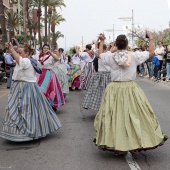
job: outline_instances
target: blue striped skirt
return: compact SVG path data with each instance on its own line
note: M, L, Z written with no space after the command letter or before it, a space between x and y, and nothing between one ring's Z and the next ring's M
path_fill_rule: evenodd
M86 63L84 67L80 76L81 81L80 84L80 89L87 90L90 82L90 80L94 72L94 69L93 62L88 62L90 63Z
M55 131L61 127L61 124L58 118L43 93L40 89L37 83L27 82L13 82L10 92L8 96L8 101L6 110L3 121L3 126L1 130L0 137L4 138L8 140L21 142L22 141L27 141L37 139L41 137L45 137L48 134L54 131Z

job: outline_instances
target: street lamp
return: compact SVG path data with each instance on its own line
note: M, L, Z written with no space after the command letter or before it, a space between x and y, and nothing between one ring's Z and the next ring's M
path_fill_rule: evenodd
M133 8L132 11L132 17L125 17L117 18L122 20L125 21L132 21L132 49L133 47L133 41L134 37L133 37L134 23L134 17Z
M103 31L108 32L113 32L113 43L115 39L114 35L115 37L115 31L123 31L121 30L115 30L114 27L114 23L113 25L113 29L108 29Z

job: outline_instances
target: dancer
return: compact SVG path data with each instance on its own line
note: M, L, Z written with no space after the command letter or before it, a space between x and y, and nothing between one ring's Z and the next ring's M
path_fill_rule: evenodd
M70 69L68 76L68 84L69 88L72 88L70 89L75 90L75 88L79 89L80 87L80 83L81 67L81 59L79 55L79 51L80 49L77 45L77 48L76 46L74 50L73 48L73 57L71 58L69 58Z
M61 65L61 61L59 60L60 61L56 61L53 66L53 69L52 69L57 76L61 84L62 89L64 97L64 99L69 92L68 81L67 76L63 70L62 71L61 67L58 67ZM57 49L55 49L54 51L54 55L55 54L59 56L59 53ZM64 66L65 68L65 63Z
M106 87L111 81L110 67L106 65L104 65L102 60L99 57L98 62L98 66L96 65L98 72L95 72L90 81L89 86L85 94L85 96L82 104L82 108L87 109L99 110L103 94ZM109 48L108 50L107 47L104 43L103 48L103 53L100 55L109 55L111 53ZM101 43L98 43L98 47L99 49L99 44ZM98 54L96 54L97 56L95 57L98 57Z
M105 37L102 35L99 37L101 41L99 49L99 53L100 57L104 64L110 66L111 70L111 83L109 83L105 90L100 108L95 118L94 124L95 130L95 138L94 143L101 149L106 150L113 151L117 154L125 153L128 151L136 151L136 152L144 150L153 149L164 143L168 138L161 130L160 126L152 109L144 93L138 85L134 81L136 77L136 67L154 55L154 44L153 37L151 32L147 31L147 35L149 36L149 52L146 51L142 52L128 52L127 49L128 45L128 41L125 35L119 35L116 40L116 44L115 53L112 54L100 55L103 51L103 45Z
M67 72L67 67L65 63L64 54L63 55L64 49L63 48L59 48L58 51L59 60L58 64L59 62L58 66L67 76L68 70Z
M9 46L9 50L12 54L16 62L16 67L14 68L14 72L12 78L13 82L11 86L10 92L8 97L8 101L5 115L4 116L2 129L0 135L0 137L4 138L8 140L20 142L24 141L28 141L44 137L48 134L60 128L61 126L60 122L58 118L45 97L43 93L40 89L36 82L36 71L40 74L40 69L36 65L34 59L29 59L32 52L32 48L28 45L20 46L18 49L18 53L14 50L12 45L10 42Z
M55 63L55 62L59 60L59 57L55 54L50 51L50 49L49 45L45 44L42 49L42 53L38 54L37 54L33 57L38 61L38 65L42 70L42 74L37 74L37 82L41 89L44 93L47 99L50 103L53 109L56 111L56 109L64 105L65 103L65 102L61 86L57 76L56 75L52 70Z
M82 89L86 90L88 88L89 84L91 78L93 73L94 73L94 67L93 65L94 53L91 49L92 47L89 43L87 46L86 44L86 49L85 51L87 52L82 52L84 53L80 54L80 58L81 56L82 60L84 60L85 64L83 67L82 72L80 77L81 81L80 85L80 89Z

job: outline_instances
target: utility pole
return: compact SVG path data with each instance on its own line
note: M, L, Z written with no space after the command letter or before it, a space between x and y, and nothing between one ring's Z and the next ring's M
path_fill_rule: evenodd
M82 51L80 52L83 52L83 35L82 38Z
M65 38L65 54L66 52L66 36Z
M134 42L133 44L134 40L133 32L134 30L134 19L133 8L132 10L132 49L134 46Z
M114 23L113 25L113 43L114 41Z

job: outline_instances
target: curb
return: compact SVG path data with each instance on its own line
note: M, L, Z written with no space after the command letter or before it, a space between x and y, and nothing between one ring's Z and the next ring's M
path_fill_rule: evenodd
M135 76L141 79L141 80L145 80L154 84L158 84L157 85L159 84L170 88L170 82L168 82L161 80L154 81L153 79L149 79L148 77L142 77L139 75Z

